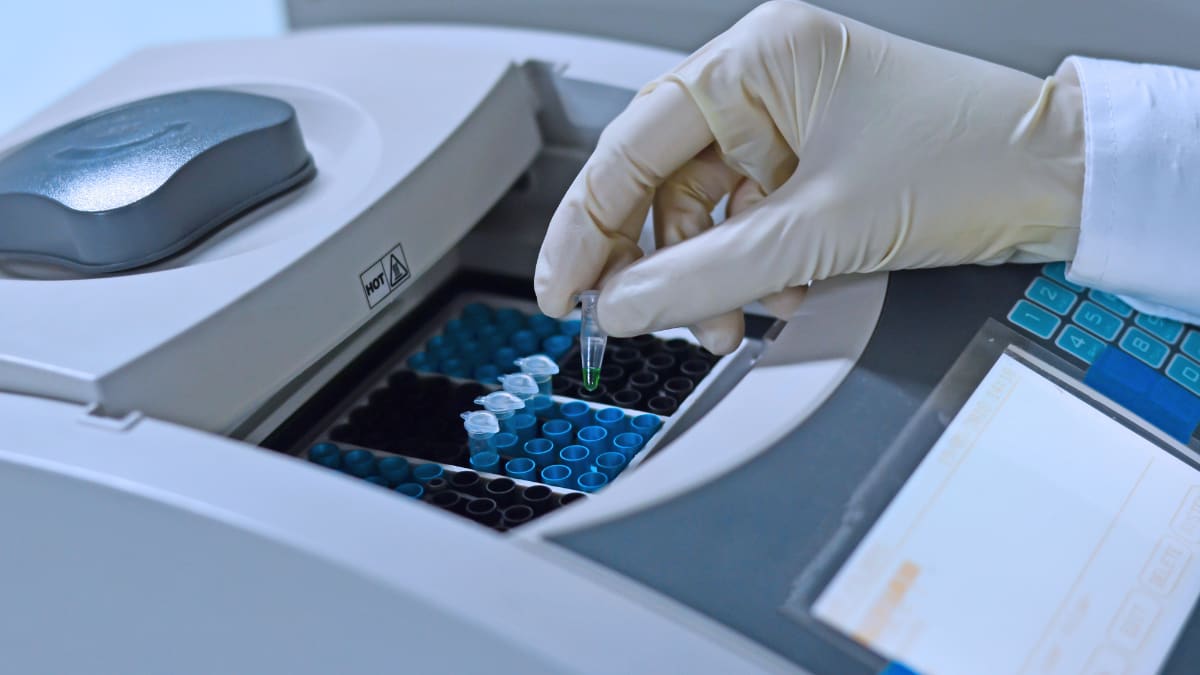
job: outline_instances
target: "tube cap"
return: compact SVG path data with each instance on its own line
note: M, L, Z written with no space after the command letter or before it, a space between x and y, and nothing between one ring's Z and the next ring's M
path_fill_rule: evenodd
M551 376L558 374L560 370L557 364L549 357L543 354L535 354L527 357L516 359L513 363L519 367L523 373L529 375L535 378Z
M464 421L464 427L468 434L494 434L499 432L499 421L493 413L485 411L473 411L460 414Z
M515 394L505 391L497 391L475 399L474 402L485 407L488 412L500 414L508 413L525 408L525 403L523 399Z
M499 379L505 391L520 397L523 399L527 399L539 393L539 388L537 383L530 375L522 373L501 376Z

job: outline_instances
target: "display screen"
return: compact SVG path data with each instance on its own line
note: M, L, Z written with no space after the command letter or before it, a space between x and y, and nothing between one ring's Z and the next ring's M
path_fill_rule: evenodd
M1161 668L1200 591L1200 472L1167 450L1006 353L1000 357L911 476L812 606L813 615L878 653L925 674L996 673L1147 673Z

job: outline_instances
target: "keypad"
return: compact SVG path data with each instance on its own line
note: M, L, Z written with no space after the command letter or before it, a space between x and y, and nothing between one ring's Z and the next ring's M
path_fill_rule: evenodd
M1078 296L1065 288L1039 276L1030 284L1025 294L1027 298L1057 314L1064 315L1074 306Z
M1129 327L1120 342L1121 349L1153 368L1158 368L1164 363L1169 352L1169 348L1164 344L1136 327Z
M1123 318L1129 318L1133 313L1133 309L1125 302L1115 295L1094 289L1089 291L1089 297L1097 303L1103 306Z
M1194 360L1200 361L1200 331L1190 330L1182 343L1180 350L1186 355Z
M1049 339L1061 323L1060 319L1044 309L1026 300L1019 300L1009 314L1007 319L1035 335L1044 339Z
M1200 327L1186 325L1174 320L1138 312L1116 295L1082 287L1066 280L1064 263L1054 263L1043 267L1040 275L1033 280L1008 314L1007 320L1027 333L1050 343L1062 353L1088 368L1097 364L1109 350L1120 352L1154 371L1166 383L1170 381L1181 397L1195 396L1200 406Z
M1183 325L1176 321L1165 318L1143 314L1139 314L1135 319L1136 324L1158 338L1169 344L1174 344L1183 332Z
M1074 325L1067 325L1060 333L1054 342L1057 346L1080 359L1086 363L1091 364L1098 356L1101 351L1106 347L1106 343Z
M1166 372L1170 378L1193 393L1200 396L1200 365L1183 355L1177 354L1172 357Z
M1110 312L1089 301L1084 301L1072 317L1074 323L1088 330L1103 340L1110 341L1116 338L1123 326L1122 320Z

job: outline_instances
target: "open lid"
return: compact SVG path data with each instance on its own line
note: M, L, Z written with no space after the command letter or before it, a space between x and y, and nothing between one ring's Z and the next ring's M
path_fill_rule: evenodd
M99 404L107 413L133 411L211 431L230 431L308 367L390 305L411 306L430 284L426 275L504 194L540 149L536 99L526 77L508 54L472 48L465 41L435 45L402 28L314 32L278 38L165 46L137 53L68 95L0 141L0 156L54 128L117 106L187 90L220 90L222 97L258 103L270 101L290 119L292 109L318 173L306 186L242 216L192 247L155 264L115 274L67 274L57 268L0 259L0 314L13 319L0 336L0 389L70 401ZM152 214L148 222L162 228L215 202L212 190L168 203L181 212ZM231 158L270 182L289 172L267 173L250 161L268 154L260 143ZM236 126L227 100L214 124ZM223 164L240 189L261 190ZM306 167L306 152L293 145L293 164ZM454 185L455 199L446 199L445 185ZM127 229L114 238L128 246ZM209 183L190 181L192 191ZM237 142L254 141L241 132Z
M1192 0L1096 0L1083 7L1075 0L907 0L903 2L880 2L876 0L813 0L815 4L901 35L1041 75L1050 74L1064 57L1073 54L1150 61L1190 67L1200 67L1200 51L1195 49L1195 28L1200 22L1200 5ZM456 22L549 30L599 36L692 52L759 4L759 0L511 0L502 3L491 0L408 0L399 3L392 0L287 0L289 23L296 28L335 24L402 21L417 22Z

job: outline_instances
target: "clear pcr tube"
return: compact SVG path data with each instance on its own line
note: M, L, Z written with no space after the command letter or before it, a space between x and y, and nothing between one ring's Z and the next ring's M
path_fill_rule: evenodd
M607 342L607 336L598 324L596 308L600 291L590 290L579 293L579 298L581 309L580 334L580 344L583 380L585 389L592 391L598 387L604 353Z
M469 437L469 450L471 457L489 450L489 442L494 435L499 432L499 423L494 413L483 411L462 412L461 416L464 420L464 427Z

